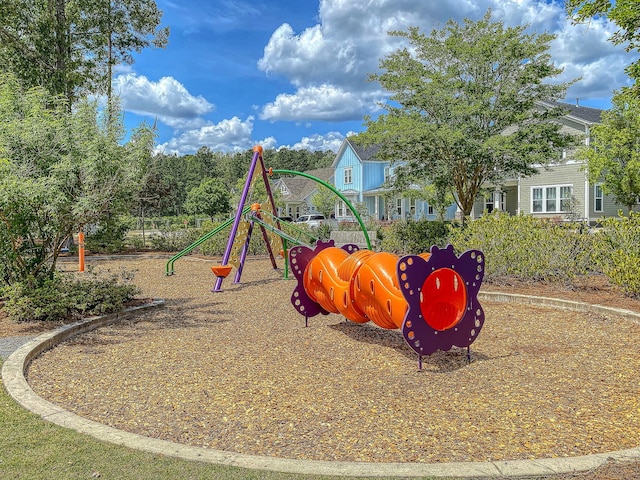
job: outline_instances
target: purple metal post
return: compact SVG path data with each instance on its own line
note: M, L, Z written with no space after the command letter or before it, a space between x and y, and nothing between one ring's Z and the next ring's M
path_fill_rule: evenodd
M260 161L262 168L262 174L263 180L267 194L268 198L270 201L272 212L271 212L276 219L276 225L278 229L282 229L281 228L280 222L277 216L277 208L276 208L267 172L264 163L263 157L260 157ZM273 269L277 269L277 265L274 253L270 245L267 237L266 232L261 225L261 228L265 242L271 261Z
M241 282L240 281L245 261L249 247L251 236L254 226L254 222L250 222L247 233L247 236L241 252L240 260L236 275L233 283L237 284Z
M233 245L237 232L238 227L249 191L257 163L261 156L262 147L256 146L254 149L254 153L245 184L237 210L232 228L230 232L226 248L222 261L222 265L227 265ZM213 292L217 292L220 291L224 277L217 277Z

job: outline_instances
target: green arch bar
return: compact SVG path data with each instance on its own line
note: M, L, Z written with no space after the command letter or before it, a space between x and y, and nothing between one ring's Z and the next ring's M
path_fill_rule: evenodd
M330 190L342 200L352 212L356 218L364 235L368 249L372 251L370 240L365 226L360 216L349 200L340 192L330 184L318 178L306 173L283 169L281 170L271 170L271 173L286 174L302 176L314 181L324 186Z

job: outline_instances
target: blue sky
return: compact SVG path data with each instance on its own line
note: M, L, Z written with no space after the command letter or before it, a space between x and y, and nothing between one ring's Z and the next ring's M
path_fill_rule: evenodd
M366 81L368 74L376 72L381 57L402 46L399 39L387 36L387 32L417 26L425 33L443 26L448 19L479 18L491 7L494 20L502 20L508 26L528 24L535 33L549 32L557 35L550 52L556 64L566 69L559 80L583 78L568 90L567 101L600 108L609 108L612 91L630 83L622 70L638 56L607 41L615 29L603 19L573 27L566 18L562 2L547 0L258 0L155 0L163 13L162 25L172 29L166 49L146 49L136 56L134 65L119 68L114 79L115 90L121 97L127 129L144 121L158 126L157 150L181 155L196 152L202 145L219 152L243 151L258 143L265 147L336 151L343 139L351 133L362 131L363 116L379 114L377 103L385 100L385 93L378 84Z

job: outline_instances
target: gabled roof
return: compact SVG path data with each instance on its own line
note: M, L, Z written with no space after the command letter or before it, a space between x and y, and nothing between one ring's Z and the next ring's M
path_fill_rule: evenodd
M290 193L289 195L285 196L286 200L292 202L298 201L302 202L317 188L319 184L312 180L301 176L293 176L291 177L284 177L279 180L285 184ZM303 172L330 184L334 173L333 168L328 167L326 168L316 169L305 172Z
M361 162L370 161L382 161L376 158L377 153L380 151L381 145L375 145L365 146L357 144L353 139L346 138L343 142L340 147L332 164L333 169L338 165L339 161L347 147L351 148Z
M568 111L567 116L573 119L589 125L601 123L601 115L604 111L600 109L562 102L552 101L554 102L538 102L544 106L548 106L561 107Z
M347 140L351 145L354 151L361 161L380 161L376 158L376 154L380 151L381 146L377 145L363 146L356 143L352 140Z

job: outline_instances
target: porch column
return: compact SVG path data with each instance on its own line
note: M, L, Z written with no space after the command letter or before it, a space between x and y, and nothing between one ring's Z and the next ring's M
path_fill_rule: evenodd
M379 204L378 206L379 201L379 197L380 196L376 195L374 197L374 218L377 220L379 220Z
M500 211L502 210L501 206L502 192L499 188L496 188L493 193L493 197L494 211Z

